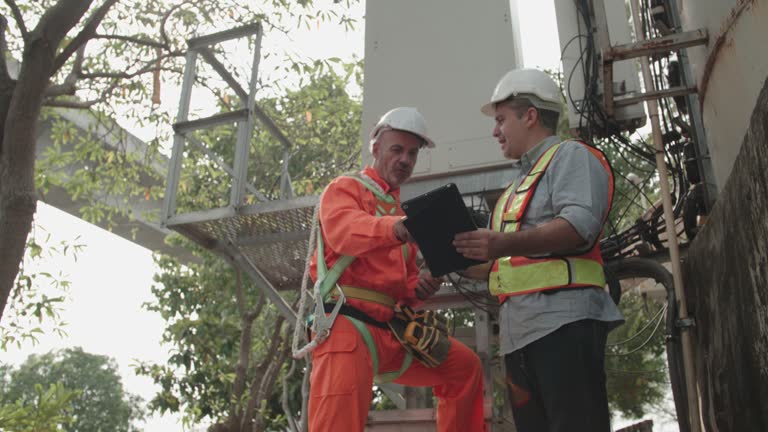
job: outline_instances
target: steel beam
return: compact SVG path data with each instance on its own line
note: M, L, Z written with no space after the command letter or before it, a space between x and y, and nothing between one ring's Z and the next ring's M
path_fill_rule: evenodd
M178 134L184 134L201 129L209 128L223 124L238 122L242 122L247 120L248 112L247 108L238 110L222 113L199 119L188 121L183 121L175 123L173 126L174 131Z
M226 41L252 35L260 32L262 26L258 23L252 23L243 26L227 30L220 32L194 38L188 40L188 48L191 50L195 50Z
M618 107L634 104L638 102L654 99L667 98L671 97L689 95L697 92L697 87L674 87L668 89L646 92L631 96L614 99L614 105Z
M314 207L319 201L320 196L306 196L288 200L275 200L262 202L243 207L237 210L237 214L246 215L291 210L301 208Z
M310 230L297 231L267 234L259 236L247 237L241 237L236 240L236 244L243 247L252 246L264 245L283 242L291 242L309 239Z
M182 225L194 223L198 223L235 217L237 213L235 209L231 207L224 207L220 208L185 213L172 216L166 221L166 225L171 228L177 225Z
M184 137L176 133L169 163L169 170L163 204L161 219L161 224L165 224L175 213L176 209L176 197L180 176L182 163L184 142ZM177 121L183 122L187 120L191 96L192 87L194 80L196 66L197 52L189 50L186 55L186 61L182 84L179 107L177 115Z
M256 33L254 44L254 51L247 100L245 104L248 114L245 121L238 123L237 138L234 162L234 173L230 197L230 205L236 208L241 207L244 203L244 186L247 182L248 167L248 163L252 133L254 125L253 114L250 108L255 105L255 96L258 80L258 68L260 60L260 53L262 34L260 29Z
M231 254L240 267L249 274L256 284L273 304L277 307L278 311L288 320L291 326L295 325L296 321L296 314L285 301L276 289L261 272L258 268L238 247L233 245L234 253Z
M248 94L220 61L215 56L209 49L201 49L200 54L213 68L220 76L233 90L243 102L243 104L247 104ZM276 139L287 148L293 148L293 144L268 115L256 102L252 105L253 113L270 133Z
M701 29L691 31L676 33L670 35L611 47L604 52L604 61L617 61L646 56L659 52L674 51L698 45L706 44L708 40L708 35L706 31Z

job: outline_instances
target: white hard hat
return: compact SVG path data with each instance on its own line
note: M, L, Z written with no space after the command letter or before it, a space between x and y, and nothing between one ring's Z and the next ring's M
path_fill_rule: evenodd
M422 115L416 108L410 107L398 107L389 111L382 116L370 133L370 138L369 149L373 153L373 145L383 131L392 129L405 131L416 135L423 139L427 148L434 148L435 144L427 135L426 121Z
M481 107L481 112L491 117L495 116L495 105L511 96L520 96L529 99L534 106L539 109L554 111L559 113L561 109L561 95L559 87L551 77L542 70L524 68L511 70L504 75L498 83L489 102Z

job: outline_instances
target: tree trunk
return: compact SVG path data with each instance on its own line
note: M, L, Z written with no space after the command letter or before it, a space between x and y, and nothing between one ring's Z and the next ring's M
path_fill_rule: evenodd
M49 80L53 57L44 39L37 38L31 41L25 51L19 79L9 102L2 141L2 152L0 156L0 320L1 320L24 254L27 237L30 231L37 201L34 187L35 137L36 126L43 97L43 90Z
M18 78L7 106L0 106L0 112L7 112L3 124L0 146L0 323L14 284L24 253L27 237L30 231L37 201L35 191L34 176L36 141L36 127L45 91L54 72L56 53L64 37L80 20L90 6L92 0L60 0L44 13L35 29L30 32L26 41ZM9 81L6 74L0 88L7 90ZM3 96L1 104L7 99Z
M247 431L252 430L254 424L258 426L261 419L260 404L265 391L271 392L271 386L268 390L263 388L264 384L269 380L269 373L270 365L278 359L280 353L279 349L283 339L281 336L284 318L281 314L276 320L271 339L270 346L261 362L257 367L250 385L250 391L247 408L244 413L241 425L241 431Z
M236 268L236 281L235 292L238 309L241 320L241 329L239 359L235 371L236 372L234 384L229 417L227 421L230 432L239 432L241 427L243 415L242 398L244 393L247 370L250 362L250 354L252 346L252 333L254 320L259 316L265 305L266 296L262 295L259 300L253 311L247 312L241 274L240 270Z

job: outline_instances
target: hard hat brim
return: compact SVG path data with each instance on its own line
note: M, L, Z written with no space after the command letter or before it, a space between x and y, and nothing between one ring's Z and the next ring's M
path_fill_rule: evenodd
M529 99L534 107L538 110L542 110L555 112L559 114L561 113L561 108L560 104L547 102L543 101L534 95L526 95L528 94L522 96ZM495 117L496 113L496 105L501 101L494 101L486 104L481 107L480 111L487 116L491 117Z
M417 136L424 140L426 147L431 149L437 147L433 140L426 136L409 130L394 128L387 126L386 127L391 130L397 130L409 133ZM384 126L382 125L372 130L369 134L369 149L372 153L374 141L376 137L379 132Z
M436 146L434 142L429 138L425 136L418 134L425 142L426 144L424 145L428 148L435 148Z
M487 116L492 117L496 116L495 115L495 106L497 102L490 102L480 107L480 111Z

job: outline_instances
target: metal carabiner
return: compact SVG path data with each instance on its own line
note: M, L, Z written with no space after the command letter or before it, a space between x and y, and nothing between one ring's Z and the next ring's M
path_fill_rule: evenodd
M329 337L333 325L342 305L346 302L346 298L340 286L336 285L339 295L335 305L330 314L326 316L323 299L320 293L320 286L323 280L319 279L314 285L315 307L312 330L315 334L313 340L293 354L294 359L302 358L315 349Z

